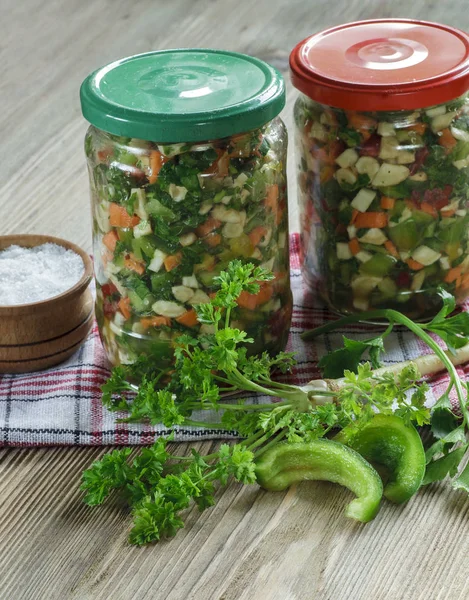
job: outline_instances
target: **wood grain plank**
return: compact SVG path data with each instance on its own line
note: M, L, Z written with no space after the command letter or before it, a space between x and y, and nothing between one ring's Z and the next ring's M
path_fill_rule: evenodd
M449 486L437 485L425 490L404 508L385 504L376 521L363 527L345 519L343 511L352 494L328 483L304 483L284 493L264 493L254 486L244 488L233 483L221 494L217 506L200 515L196 509L190 512L186 527L176 538L152 547L140 549L129 547L125 540L130 519L115 500L103 508L88 508L81 504L78 485L80 471L104 450L88 449L3 450L0 454L1 507L4 518L0 528L0 588L3 597L26 598L159 598L163 600L223 598L227 600L258 598L273 600L288 598L369 599L443 597L444 591L452 590L454 598L464 593L466 582L464 565L468 550L468 503L464 495L451 493ZM200 446L201 452L209 452L217 445L207 442ZM187 445L181 445L177 452L189 450Z
M376 521L363 527L344 519L344 506L351 497L347 491L327 484L305 483L285 493L266 494L254 486L244 488L234 483L218 493L218 505L201 514L195 509L188 514L187 527L174 539L145 549L129 548L126 538L130 522L128 513L114 500L101 509L84 507L78 487L82 470L106 451L101 448L0 449L0 598L20 600L117 599L222 600L466 600L468 593L465 573L469 547L468 502L463 493L453 492L447 484L431 485L404 508L384 504ZM469 29L467 1L405 0L256 0L140 0L137 4L122 0L47 0L2 0L0 11L0 201L2 212L0 233L48 233L69 239L91 251L88 185L82 146L86 125L80 114L78 91L82 79L95 68L119 57L152 49L172 47L218 47L253 54L270 62L287 75L289 50L301 39L323 27L354 19L397 16L432 19ZM291 134L289 161L291 230L298 228L295 193L293 139ZM287 106L282 115L292 134L292 108L296 94L287 80ZM204 453L218 445L207 442L198 446ZM187 453L187 444L177 449Z

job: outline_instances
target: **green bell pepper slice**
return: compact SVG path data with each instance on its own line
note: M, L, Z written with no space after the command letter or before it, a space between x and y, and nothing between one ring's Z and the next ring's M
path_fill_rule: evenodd
M151 259L153 256L157 247L157 239L153 236L150 235L139 238L134 238L132 241L132 249L135 256L140 260L145 256Z
M456 220L450 225L446 227L439 230L437 234L439 239L446 243L455 243L460 244L465 237L469 223L469 219L466 217L461 219Z
M411 218L388 229L388 235L392 241L400 251L409 251L415 248L418 244L422 236L419 232L416 222Z
M380 190L383 195L398 199L409 198L412 190L407 181L404 181L397 185L381 187Z
M395 415L384 415L378 414L357 431L349 433L346 428L337 435L334 440L344 443L362 455L368 462L385 467L389 478L384 488L384 496L389 500L395 503L402 503L408 501L417 491L421 485L425 472L426 461L424 448L420 436L414 427L405 423L402 418Z
M132 229L119 229L117 233L118 233L118 236L119 240L129 251L132 250L132 242L134 238Z
M363 274L374 276L378 276L382 277L386 276L396 263L396 259L391 256L379 253L375 253L371 259L361 265L360 270Z
M351 518L363 522L367 522L373 519L378 512L383 490L381 479L373 467L357 452L345 445L326 439L319 439L311 442L289 443L280 443L266 450L256 461L256 477L260 486L269 491L282 491L294 483L306 480L325 480L345 486L358 496L347 506L346 515Z
M415 209L412 212L412 217L415 221L419 229L424 229L431 224L435 222L435 218L431 215L423 211Z

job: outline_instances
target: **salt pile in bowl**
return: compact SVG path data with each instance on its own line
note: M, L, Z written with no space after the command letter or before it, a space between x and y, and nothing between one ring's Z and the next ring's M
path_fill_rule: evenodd
M39 302L56 296L70 289L80 280L84 272L84 264L82 258L74 252L59 245L51 243L46 243L35 247L29 248L13 245L0 252L0 306L9 306Z

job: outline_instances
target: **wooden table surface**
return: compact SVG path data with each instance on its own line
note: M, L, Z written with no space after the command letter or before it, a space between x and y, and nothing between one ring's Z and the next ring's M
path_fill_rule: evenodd
M218 505L200 515L195 509L190 513L186 528L174 539L142 550L128 546L126 539L129 517L113 502L100 510L83 506L78 488L82 470L105 452L105 448L0 449L0 600L134 599L183 600L400 600L469 599L467 572L469 548L469 499L444 484L430 486L404 507L384 505L376 521L362 527L344 518L343 509L351 494L326 483L305 483L284 493L268 494L253 486L244 488L234 483L218 494ZM70 239L90 251L91 244L88 187L82 141L87 126L80 114L78 91L82 79L95 68L117 58L149 50L173 47L213 47L244 52L265 59L286 73L290 49L305 36L323 27L363 18L400 16L437 20L469 30L468 0L412 0L140 0L136 2L117 0L2 0L0 10L1 35L0 42L0 233L47 233ZM296 228L294 168L290 157L292 229ZM285 120L290 127L294 94L289 84ZM205 443L199 446L204 453L217 443Z

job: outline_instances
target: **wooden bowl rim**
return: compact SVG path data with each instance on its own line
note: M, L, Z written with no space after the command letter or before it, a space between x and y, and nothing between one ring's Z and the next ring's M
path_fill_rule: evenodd
M26 248L30 248L47 243L53 243L71 250L77 254L82 258L84 265L84 273L78 282L73 286L64 292L58 295L45 300L26 304L10 305L0 305L0 317L13 316L39 311L52 310L66 300L79 295L89 286L93 277L93 267L92 262L88 254L81 248L77 245L67 240L48 235L34 234L11 234L13 235L0 236L0 251L12 245L18 245Z

